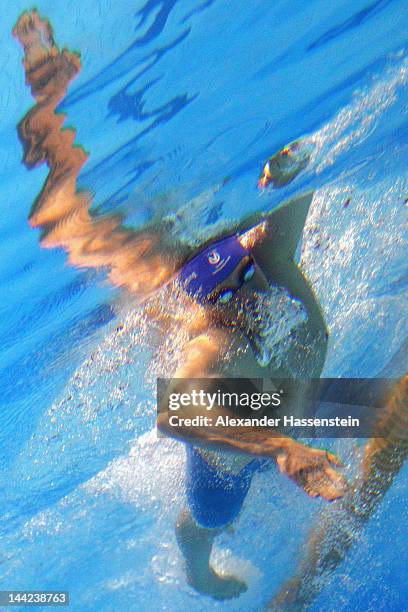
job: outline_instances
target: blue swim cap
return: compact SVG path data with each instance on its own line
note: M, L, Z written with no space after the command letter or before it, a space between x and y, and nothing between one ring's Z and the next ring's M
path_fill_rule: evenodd
M239 241L238 236L234 235L212 244L202 251L192 259L185 264L178 275L178 280L187 293L196 300L201 303L206 303L208 298L217 286L225 280L234 270L242 260L245 257L250 255L249 251L243 247Z

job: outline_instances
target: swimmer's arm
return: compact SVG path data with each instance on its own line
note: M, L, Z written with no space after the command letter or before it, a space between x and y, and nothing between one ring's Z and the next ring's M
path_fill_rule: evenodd
M218 406L214 406L210 412L204 408L196 409L179 409L173 412L163 410L158 418L158 427L163 433L199 447L217 449L221 451L246 454L253 456L274 458L281 472L289 477L305 490L307 494L313 497L320 496L328 500L332 500L342 496L346 492L347 486L345 480L334 468L341 465L337 458L329 452L305 446L291 439L271 430L265 430L261 428L217 426L213 425L219 417L238 418L235 414ZM203 419L212 418L212 424L206 424L204 420L202 425L193 427L183 423L183 419L192 419L197 416ZM186 385L182 384L179 388L186 393Z
M308 339L308 346L313 342L313 359L307 359L308 368L313 362L312 371L308 370L308 376L319 377L324 364L327 348L327 342L329 334L319 302L312 285L309 281L305 272L296 262L296 250L301 240L305 224L314 194L310 192L287 202L266 216L265 224L258 226L263 229L259 240L255 244L252 251L258 264L270 283L285 287L293 297L301 301L307 312L307 325L305 329Z
M251 215L244 219L240 224L237 231L241 234L248 232L248 238L250 236L252 228L259 227L259 241L257 240L255 245L259 244L259 249L262 250L267 246L269 249L277 244L276 251L283 257L288 256L293 258L295 254L297 246L301 238L309 209L313 199L314 192L310 192L283 202L279 207L269 211L258 212Z
M306 220L314 193L310 192L284 202L279 207L272 210L253 213L238 223L225 225L221 223L218 231L211 234L208 243L221 239L227 235L239 234L241 242L254 253L257 260L271 270L278 270L289 262L293 264L295 259L297 247L301 239Z
M158 418L158 428L167 435L190 442L199 447L252 455L277 458L297 444L289 438L275 433L271 430L266 431L260 428L247 427L215 426L216 421L221 417L226 421L237 418L237 415L223 406L213 405L210 411L204 406L192 406L186 407L180 406L176 409L168 409L171 396L175 397L184 394L189 394L198 387L188 380L174 379L170 388L166 391ZM217 391L212 383L212 379L202 379L198 389L211 394ZM190 421L198 417L203 424L197 426L190 425Z
M169 409L169 397L175 393L185 393L194 388L194 384L190 379L200 379L200 387L207 393L214 392L214 378L216 374L213 368L227 348L228 338L222 329L210 329L205 333L198 335L186 344L183 351L184 358L163 398L158 417L158 428L168 435L186 440L193 437L198 445L217 447L222 449L257 455L270 455L274 451L283 450L285 446L293 441L286 438L274 438L268 450L261 444L268 438L264 434L256 432L249 428L238 436L228 428L223 428L219 433L212 427L201 427L197 428L185 425L182 419L193 418L197 416L210 417L215 420L220 416L233 418L235 415L224 407L214 406L210 412L203 406L185 408L181 407L175 412ZM170 417L175 415L179 417L181 425L176 427L171 426Z
M293 259L297 245L302 235L303 229L308 211L313 198L313 191L300 196L286 201L271 211L264 211L252 213L240 221L225 219L218 220L215 224L202 228L202 238L199 243L202 248L226 237L235 234L240 234L243 244L249 248L263 250L271 248L282 256Z
M50 170L44 186L33 206L29 218L31 226L41 230L41 245L46 248L63 248L68 252L70 264L78 267L107 268L112 284L126 288L141 298L145 297L169 280L185 258L180 246L173 243L164 225L146 227L138 232L124 226L120 215L97 216L90 211L92 195L77 189L77 177L88 157L83 148L75 144L75 129L63 127L65 116L55 109L65 96L70 82L81 70L80 56L65 49L60 51L55 43L49 22L40 18L34 9L20 17L13 32L23 46L26 83L30 86L36 105L27 113L18 126L18 132L24 148L24 163L30 169L46 163Z
M346 489L345 479L332 468L341 464L332 454L321 450L310 448L271 430L251 428L215 427L203 425L199 427L192 427L181 421L179 426L173 426L170 421L171 416L176 415L180 418L211 417L214 423L219 416L237 418L234 414L223 407L214 406L210 412L201 406L173 411L168 410L170 394L194 389L194 383L182 379L207 379L200 382L200 389L204 384L206 392L214 392L215 364L226 349L227 338L222 330L212 329L188 342L184 350L184 362L175 375L172 383L165 393L158 418L158 428L166 434L200 446L215 448L227 451L274 458L281 472L289 476L311 496L321 496L329 500L342 496Z
M326 579L333 574L345 557L353 544L359 541L359 535L393 483L408 456L408 373L390 387L384 384L385 408L376 424L375 437L371 438L366 445L360 471L335 513L330 509L324 511L319 517L310 534L305 554L294 576L288 579L270 604L267 610L303 609L306 604L310 605L326 583Z

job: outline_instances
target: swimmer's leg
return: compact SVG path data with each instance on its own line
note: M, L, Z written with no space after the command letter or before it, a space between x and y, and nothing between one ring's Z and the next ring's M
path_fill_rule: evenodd
M189 508L181 513L176 528L177 540L185 560L188 583L199 592L217 599L228 599L239 596L246 588L246 584L231 576L219 576L210 566L210 557L214 538L230 525L239 513L249 488L254 470L250 467L244 468L236 475L223 472L208 463L199 450L188 445L186 449L187 454L186 471L186 485Z
M308 213L314 197L314 192L309 192L292 199L283 204L280 208L276 209L267 215L267 221L268 225L265 237L257 249L260 255L265 254L265 260L279 262L288 258L294 261L297 247L301 239Z
M177 540L185 561L187 578L190 585L197 591L218 600L235 598L247 589L245 583L232 576L220 576L210 567L210 556L215 537L221 533L224 529L209 529L202 527L196 523L189 510L185 509L179 516L176 527Z

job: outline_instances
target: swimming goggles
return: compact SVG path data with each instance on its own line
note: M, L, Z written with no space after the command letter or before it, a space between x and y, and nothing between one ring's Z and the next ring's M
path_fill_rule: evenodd
M217 303L224 304L228 303L241 287L252 279L255 273L255 263L252 254L244 258L242 266L239 272L239 285L232 287L224 287L208 296L208 301L213 304Z

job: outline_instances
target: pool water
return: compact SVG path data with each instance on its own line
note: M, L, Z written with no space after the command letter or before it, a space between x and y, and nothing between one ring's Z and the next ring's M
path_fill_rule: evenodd
M272 3L236 0L90 0L67 2L37 0L38 11L51 20L58 45L81 51L83 68L60 107L90 156L78 183L93 192L95 213L121 212L129 225L140 226L155 215L181 213L184 232L194 239L203 228L258 210L270 210L285 198L313 188L316 192L298 255L322 305L330 331L329 351L324 375L353 377L398 376L407 371L407 308L406 228L408 189L408 3L404 0L277 0ZM21 163L22 150L15 126L33 103L21 67L22 52L10 32L20 13L31 6L16 0L5 9L0 44L1 72L0 157L1 179L0 256L1 498L1 589L70 590L73 611L262 610L295 568L310 526L326 503L308 498L289 481L272 473L257 474L235 529L217 539L213 561L216 568L244 577L250 588L238 599L220 603L199 595L187 585L173 531L175 519L184 502L184 456L182 444L157 438L154 430L156 377L169 371L174 355L158 349L158 338L142 308L107 283L105 273L69 268L64 252L41 249L38 232L29 228L26 218L48 172L44 167L28 172ZM408 486L405 466L348 557L322 589L312 611L408 610L407 569ZM268 155L300 137L313 151L310 166L289 186L259 194L258 175ZM338 440L333 446L346 463L346 474L354 471L362 448L353 441Z

